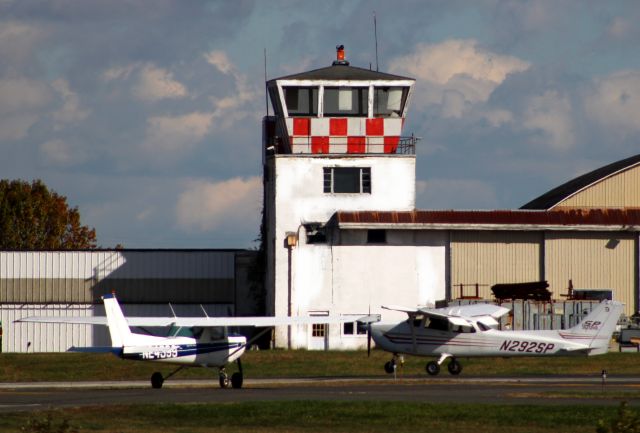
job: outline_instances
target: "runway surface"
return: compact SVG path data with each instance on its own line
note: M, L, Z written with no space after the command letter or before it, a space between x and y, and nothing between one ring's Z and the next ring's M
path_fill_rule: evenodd
M459 403L526 404L574 404L617 405L621 399L640 406L640 377L608 378L604 386L600 377L507 378L475 378L379 379L345 378L246 380L244 389L220 389L214 381L167 381L162 389L151 389L147 381L121 382L35 383L0 383L0 413L67 407L119 404L186 403L222 403L260 401L305 400L328 401L403 401L436 403L446 402Z

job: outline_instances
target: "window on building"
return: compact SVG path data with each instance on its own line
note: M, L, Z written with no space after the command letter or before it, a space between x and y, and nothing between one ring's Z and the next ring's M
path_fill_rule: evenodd
M343 335L367 335L367 325L357 322L345 322L343 325Z
M317 116L318 98L318 87L306 87L288 86L283 88L288 114L292 117L297 116Z
M357 87L353 88L343 87L325 87L323 99L323 112L324 116L331 116L335 117L344 116L350 116L367 117L368 113L368 88L364 87Z
M324 167L324 193L371 193L371 169L367 167Z
M408 93L408 87L376 87L374 90L374 98L373 117L401 117Z
M325 337L326 333L326 324L312 324L312 337Z
M371 229L367 231L367 243L372 244L382 244L386 243L386 230L382 229Z

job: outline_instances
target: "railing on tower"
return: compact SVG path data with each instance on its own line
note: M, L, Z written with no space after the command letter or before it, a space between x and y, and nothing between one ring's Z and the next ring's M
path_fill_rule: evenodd
M356 143L348 143L346 137L339 138L327 137L325 142L318 143L313 137L297 137L297 143L290 143L284 119L273 116L263 118L263 145L267 154L393 154L415 155L416 145L420 138L414 135L397 137L393 140L381 141L381 137L372 137L364 136Z

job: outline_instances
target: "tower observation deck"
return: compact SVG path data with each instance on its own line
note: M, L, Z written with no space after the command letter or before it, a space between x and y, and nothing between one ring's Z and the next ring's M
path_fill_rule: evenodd
M413 136L403 137L402 131L415 79L350 66L344 58L344 49L340 45L337 49L337 59L331 66L310 71L269 80L266 84L275 115L265 117L263 123L263 149L266 154L414 154L417 139Z

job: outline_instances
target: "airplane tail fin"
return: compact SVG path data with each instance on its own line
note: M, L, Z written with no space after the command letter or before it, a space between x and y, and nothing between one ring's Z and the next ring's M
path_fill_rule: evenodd
M618 302L608 301L604 301L599 304L579 323L575 326L561 333L563 338L589 345L589 355L595 355L607 353L609 345L612 335L616 328L617 323L622 313L624 304Z
M131 331L120 306L114 294L107 294L102 297L104 304L107 321L113 347L123 347L132 337Z

